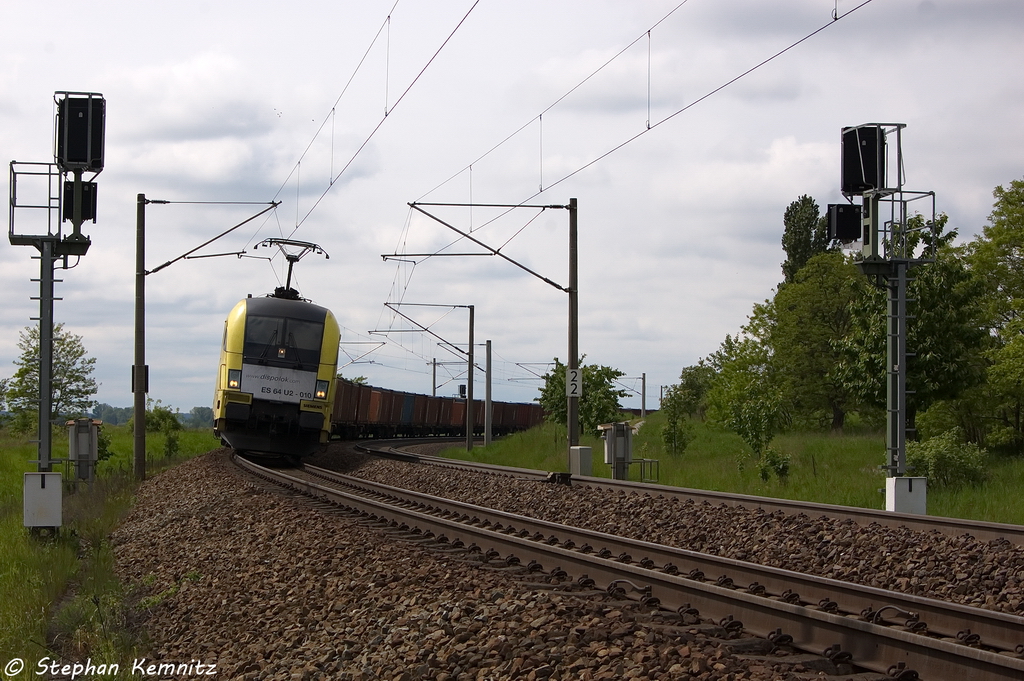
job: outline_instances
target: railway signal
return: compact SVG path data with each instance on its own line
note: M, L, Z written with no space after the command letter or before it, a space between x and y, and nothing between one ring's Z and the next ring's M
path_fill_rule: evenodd
M926 221L925 229L935 229L935 192L912 191L905 188L902 134L905 123L871 123L842 129L841 187L850 204L829 205L830 235L844 242L860 241L862 258L857 267L878 286L888 290L887 318L887 412L886 445L887 452L886 509L893 512L926 513L926 478L906 477L907 362L912 355L907 349L907 294L908 272L912 268L932 261L929 254L916 258L913 252L909 216L911 203L921 200L930 201L931 219ZM896 168L896 178L889 178L887 168ZM895 138L894 150L887 145ZM860 198L860 205L853 203L854 198Z
M105 123L105 100L100 93L60 91L53 93L56 107L53 162L10 162L10 244L34 246L40 252L39 377L38 440L38 474L26 474L24 520L27 527L55 527L61 524L59 508L61 501L60 473L51 473L52 464L59 461L52 458L52 426L53 318L54 288L54 268L60 262L63 269L69 269L69 258L85 256L92 241L81 232L82 221L96 219L96 185L93 179L103 170ZM43 228L34 234L17 232L15 224L16 218L24 213L24 208L43 213ZM34 201L18 194L19 178L24 190L26 183L45 184L42 193L44 201ZM62 225L66 221L72 222L72 233L63 235ZM50 492L45 491L47 477L52 478ZM94 173L89 181L82 180L85 172Z

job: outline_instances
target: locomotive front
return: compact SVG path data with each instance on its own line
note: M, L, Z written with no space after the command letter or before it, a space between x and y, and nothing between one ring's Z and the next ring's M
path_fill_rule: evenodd
M326 308L295 298L275 297L247 298L236 305L226 320L214 405L215 434L236 450L295 459L308 455L329 439L340 333L335 316Z

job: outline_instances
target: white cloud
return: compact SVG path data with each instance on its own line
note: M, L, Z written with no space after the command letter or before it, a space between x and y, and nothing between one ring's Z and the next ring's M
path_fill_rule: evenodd
M580 202L581 347L589 357L661 386L733 333L780 279L782 213L791 200L808 193L822 205L837 201L840 127L876 120L906 123L904 150L912 188L937 191L938 205L966 235L978 230L990 212L992 187L1019 178L1023 90L1011 70L1024 60L1017 0L870 3L770 64L581 171L583 166L769 56L829 21L833 4L809 0L688 2L646 36L646 31L678 2L481 3L397 108L390 108L470 6L468 0L400 6L333 113L336 100L393 3L310 3L284 9L277 3L181 3L156 8L110 0L89 7L59 1L54 10L92 38L88 58L52 38L51 8L12 5L0 39L0 149L17 160L48 160L55 89L103 91L109 102L107 168L99 177L99 221L86 227L95 245L77 268L59 273L57 319L67 321L98 360L99 400L125 406L132 340L136 195L175 200L283 200L281 208L207 248L210 253L248 250L263 237L286 235L323 244L331 260L307 258L296 267L302 293L335 310L350 340L364 341L390 319L384 308L400 267L379 257L394 250L410 218L404 249L428 252L455 239L456 234L408 211L411 200L518 203L545 187L541 203ZM268 292L285 277L280 261L222 258L183 261L147 278L147 349L155 397L186 410L209 401L223 317L239 297ZM476 305L477 338L493 338L503 376L527 374L514 364L566 356L566 295L495 257L434 258L414 268L405 300ZM147 208L147 268L167 261L253 214L260 206L177 205ZM12 373L18 331L36 317L33 248L2 246L0 280L7 294L0 322L0 377ZM405 334L345 374L367 376L373 384L428 391L436 340ZM566 214L551 209L526 228L503 251L554 281L566 284ZM488 244L501 245L530 218L519 211L479 232ZM537 121L537 114L639 35L639 43ZM438 332L454 342L465 337L465 313L438 321ZM529 400L535 383L504 381L495 394ZM332 189L321 195L379 123L381 127ZM443 209L457 226L469 227L469 209ZM472 225L479 228L494 213L476 208ZM487 156L482 155L525 123L525 129ZM423 196L472 162L473 168Z

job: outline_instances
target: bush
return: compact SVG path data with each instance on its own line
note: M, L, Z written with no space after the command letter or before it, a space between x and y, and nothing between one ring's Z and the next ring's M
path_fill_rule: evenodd
M762 456L757 462L757 467L761 480L767 483L773 472L780 481L786 481L788 477L790 464L790 457L777 450L773 447L767 447Z
M683 452L693 440L696 436L693 427L686 418L678 418L680 419L671 420L662 428L662 436L665 448L669 452L673 454Z
M111 440L110 436L103 432L103 428L102 427L98 429L97 436L97 455L99 462L108 458L114 453L110 450Z
M962 430L952 429L922 442L907 442L907 468L910 473L927 477L931 486L957 488L967 484L981 483L985 477L984 459L986 451L975 444L963 442Z
M164 453L166 457L171 458L178 455L180 449L178 436L177 432L170 431L166 433L164 448Z

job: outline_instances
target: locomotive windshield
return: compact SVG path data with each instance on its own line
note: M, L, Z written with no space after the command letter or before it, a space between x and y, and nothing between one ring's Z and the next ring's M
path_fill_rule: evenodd
M248 362L267 364L282 364L315 367L319 362L324 323L290 318L248 315L246 319L245 339L243 353L244 360Z

